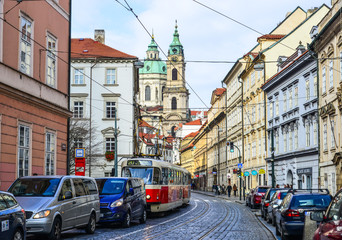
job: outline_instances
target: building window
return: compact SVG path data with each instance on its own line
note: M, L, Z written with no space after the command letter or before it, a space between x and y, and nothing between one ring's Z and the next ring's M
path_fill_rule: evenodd
M270 102L269 107L269 112L270 118L273 118L273 102L274 101Z
M45 158L45 175L54 175L55 159L55 134L49 132L47 133L46 134L46 141Z
M30 148L30 130L29 126L19 125L18 136L19 141L18 144L18 177L27 176L29 175L29 168Z
M310 100L310 82L308 78L306 81L306 100Z
M326 91L326 69L324 66L322 69L322 93L325 93Z
M307 147L310 146L310 123L307 121L305 128L306 126L306 145Z
M298 87L295 87L295 107L299 106L298 105Z
M32 22L26 18L22 16L21 19L21 29L20 48L19 46L20 52L20 71L26 74L30 75L31 73L32 52L32 45L31 41L32 37Z
M111 85L116 84L116 70L114 69L106 69L106 84Z
M53 37L49 35L47 38L47 56L46 54L47 60L47 72L46 81L47 85L51 86L52 87L56 87L56 54L55 56L56 50L56 39Z
M106 118L115 118L116 104L115 102L106 102Z
M259 139L259 144L258 142L259 147L258 152L259 152L259 156L261 156L262 152L261 145L261 139Z
M165 86L163 86L162 89L162 102L163 100L163 96L165 88Z
M291 129L289 131L289 151L292 151L293 143L293 133Z
M276 97L275 106L275 115L278 116L279 114L279 99L280 98Z
M251 87L255 85L255 71L253 71L251 75Z
M342 52L340 52L340 81L342 81Z
M155 91L155 99L158 100L158 88L156 86Z
M335 126L335 122L333 118L330 122L331 122L331 148L335 148L335 141L334 134Z
M172 103L171 108L172 110L176 110L177 108L177 101L175 97L172 98Z
M298 128L295 127L294 130L294 149L298 149Z
M287 152L287 133L285 132L283 136L284 140L283 138L284 146L284 153Z
M114 137L112 138L106 138L106 151L114 151L115 149L115 139Z
M315 72L314 75L315 73L314 80L314 86L313 93L314 97L317 97L317 76Z
M256 157L256 142L253 142L252 145L252 156L253 158Z
M75 138L74 141L74 147L77 148L84 148L84 142L83 138Z
M314 137L313 135L314 139L313 144L316 145L317 145L318 139L318 125L316 120L314 118L313 123L313 127Z
M177 75L177 69L175 68L173 69L172 70L172 80L177 80L178 76L177 77L178 73Z
M333 61L332 59L329 63L329 87L332 88L333 88L333 79L334 81L333 76Z
M145 101L150 101L151 99L151 93L150 86L146 86L145 89Z
M328 149L327 142L327 125L328 124L324 123L323 128L323 149L326 150Z
M79 85L77 84L82 84L86 83L84 81L84 69L82 68L76 68L74 71L74 84Z
M283 111L286 112L287 110L287 96L285 91L283 94Z
M74 104L74 108L73 117L76 118L83 118L83 112L84 114L83 107L83 101L75 101Z
M274 149L275 153L279 153L279 135L277 134L275 134L275 143L276 147L275 145L275 151Z
M292 109L293 105L293 98L291 97L293 97L292 93L292 89L289 89L289 109Z

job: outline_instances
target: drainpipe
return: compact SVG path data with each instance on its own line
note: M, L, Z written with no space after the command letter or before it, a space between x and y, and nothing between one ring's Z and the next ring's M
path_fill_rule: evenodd
M92 152L91 140L92 138L92 80L93 82L92 73L93 69L97 63L97 58L95 58L95 62L90 68L90 112L89 110L90 115L89 126L90 124L89 131L90 129L89 136L89 177L91 177L91 170Z
M72 4L72 0L70 0L69 3L69 34L68 45L69 43L68 50L68 109L70 112L70 93L71 79L70 74L71 76L71 18ZM70 175L70 122L71 118L69 117L68 117L67 124L67 158L66 165L67 163L66 170L66 174L69 175Z

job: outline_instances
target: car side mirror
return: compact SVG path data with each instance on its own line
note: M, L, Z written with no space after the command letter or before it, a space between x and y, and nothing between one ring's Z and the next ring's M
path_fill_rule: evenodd
M320 222L324 220L324 215L322 211L314 211L316 212L312 212L310 215L310 219L314 221Z
M70 191L66 191L64 195L64 199L66 200L67 199L71 199L72 197L72 193Z
M130 188L129 190L129 194L132 195L134 195L134 191L133 188Z

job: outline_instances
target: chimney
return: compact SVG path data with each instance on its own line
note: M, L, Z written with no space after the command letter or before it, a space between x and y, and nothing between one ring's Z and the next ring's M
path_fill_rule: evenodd
M96 29L94 32L94 40L99 42L103 44L105 44L105 30L100 29Z

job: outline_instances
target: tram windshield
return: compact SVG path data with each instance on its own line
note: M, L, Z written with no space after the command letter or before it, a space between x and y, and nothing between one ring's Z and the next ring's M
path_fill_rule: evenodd
M122 174L123 177L132 177L141 178L143 179L145 184L152 184L153 172L153 168L124 168Z

